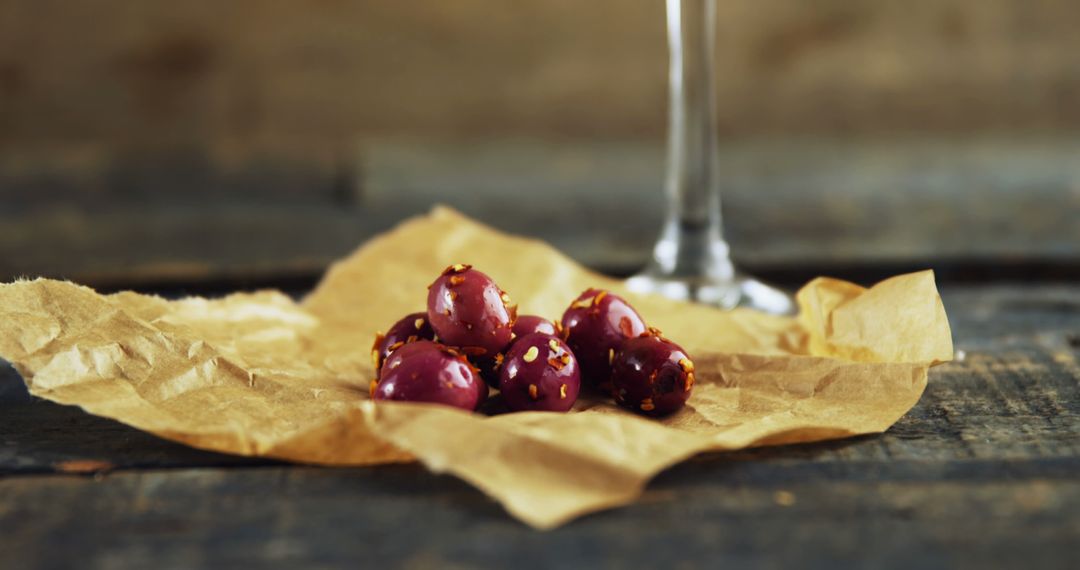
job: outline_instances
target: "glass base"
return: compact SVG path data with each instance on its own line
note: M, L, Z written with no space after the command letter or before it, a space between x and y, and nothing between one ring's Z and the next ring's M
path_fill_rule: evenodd
M795 314L795 302L791 295L779 289L752 278L736 274L732 279L692 279L658 276L646 272L632 277L626 282L629 289L637 293L650 294L658 294L672 299L698 303L725 309L744 307L772 314L785 315Z

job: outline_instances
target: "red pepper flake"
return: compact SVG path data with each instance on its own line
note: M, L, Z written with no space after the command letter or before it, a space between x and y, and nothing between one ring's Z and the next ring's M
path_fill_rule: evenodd
M558 358L550 358L547 362L549 366L558 371L565 367L566 363L562 360Z
M472 266L467 264L459 264L461 263L449 266L443 271L443 275L449 274L460 273L468 270L472 268Z
M372 379L369 384L369 394L371 398L374 398L376 391L378 383L377 380Z
M539 399L537 386L534 384L529 384L528 391L530 396L534 401Z
M460 348L461 352L467 355L474 356L481 356L487 354L488 350L482 347L472 346L464 346Z
M624 316L619 319L619 326L620 330L624 337L629 338L633 336L633 327L631 322L629 318Z
M646 398L641 401L640 408L644 411L651 411L655 409L655 406L651 398Z
M695 382L695 375L693 372L689 372L686 376L684 383L684 391L689 392L692 388Z
M448 280L450 286L458 286L464 282L464 277L457 275L453 275Z
M592 303L593 306L599 306L603 299L607 296L608 292L606 291L601 291L593 298Z
M568 388L567 384L561 384L560 387L560 399L566 399L567 397L567 390Z
M595 296L578 300L572 303L571 308L578 308L585 309L590 307L595 297Z
M380 348L385 339L385 335L381 333L376 333L373 345L372 346L372 358L373 364L377 369L381 364L381 352Z

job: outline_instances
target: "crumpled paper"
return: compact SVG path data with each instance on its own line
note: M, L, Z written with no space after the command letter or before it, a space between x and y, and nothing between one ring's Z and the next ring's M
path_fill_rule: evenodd
M124 423L174 441L209 450L325 465L367 465L418 460L435 472L449 472L477 486L527 524L549 529L588 512L633 502L650 478L668 466L705 451L824 440L885 431L915 404L925 388L929 367L953 357L950 328L930 271L894 277L867 289L842 281L819 277L798 292L799 317L775 317L746 310L724 311L627 293L622 283L585 270L544 243L500 233L443 207L408 221L332 266L320 285L300 304L276 291L236 294L219 299L188 298L174 301L126 292L105 296L73 283L40 279L0 285L0 355L15 366L34 395ZM374 334L407 313L423 309L427 285L451 263L469 263L489 274L519 303L521 312L556 317L586 287L608 288L630 299L647 321L688 350L696 363L697 383L687 408L662 421L641 418L602 400L580 399L573 414L517 413L488 417L434 405L370 401L366 392L373 373L369 352Z

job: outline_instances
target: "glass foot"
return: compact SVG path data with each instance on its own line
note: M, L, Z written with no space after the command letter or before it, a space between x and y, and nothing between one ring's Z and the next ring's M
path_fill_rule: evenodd
M772 314L783 315L795 314L795 300L784 291L751 278L736 274L733 279L687 279L657 276L647 273L641 273L627 280L627 287L634 292L646 294L658 294L672 299L698 303L725 309L744 307Z

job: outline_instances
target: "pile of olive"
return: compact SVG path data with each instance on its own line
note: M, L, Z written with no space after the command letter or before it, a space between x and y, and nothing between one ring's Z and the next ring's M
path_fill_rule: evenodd
M594 389L612 394L619 405L650 416L667 415L684 406L694 385L694 366L687 353L653 328L648 328L638 313L622 298L603 290L589 289L574 300L557 323L532 315L517 316L517 307L489 276L467 265L451 265L428 287L427 312L409 314L377 337L371 352L377 375L370 385L373 399L438 403L473 411L486 402L490 386L499 390L506 407L512 411L570 411L584 382Z

